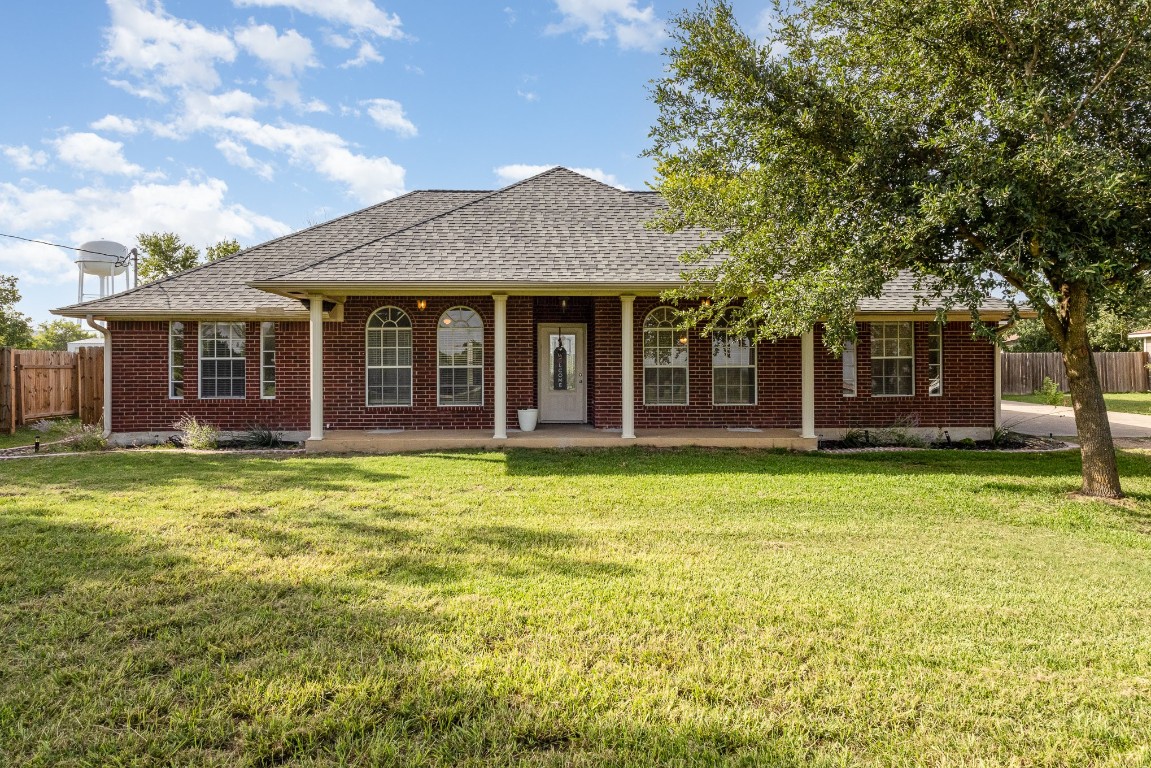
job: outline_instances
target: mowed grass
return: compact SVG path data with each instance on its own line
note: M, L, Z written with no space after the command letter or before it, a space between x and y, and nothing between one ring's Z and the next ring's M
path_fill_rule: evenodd
M1109 412L1151 415L1151 391L1141 393L1105 393L1104 398ZM1005 394L1002 399L1024 402L1043 404L1045 402L1042 396L1036 395L1029 395ZM1063 405L1071 406L1070 395L1064 395Z
M0 764L7 766L668 765L1151 765L1151 466L1146 453L1126 452L1120 460L1130 501L1122 506L1076 500L1078 456L923 452L828 456L726 451L623 449L597 452L444 453L424 456L273 458L149 451L0 463Z

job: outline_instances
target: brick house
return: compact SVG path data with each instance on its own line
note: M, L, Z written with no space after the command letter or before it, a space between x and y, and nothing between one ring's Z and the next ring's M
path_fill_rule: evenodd
M559 167L497 191L417 191L136 289L56 310L56 314L105 322L110 385L105 428L122 441L164 436L182 414L192 414L225 430L245 430L257 423L307 438L310 450L331 449L340 435L439 435L439 441L397 443L407 447L523 437L516 428L519 409L536 409L543 436L553 424L584 425L582 434L603 442L677 434L686 442L702 442L715 431L780 438L775 444L813 448L816 437L910 421L931 434L946 428L955 437L986 437L998 419L997 352L993 344L972 337L970 315L962 312L937 325L935 309L917 302L910 278L897 280L858 307L857 342L840 358L822 346L819 327L799 337L758 343L730 334L683 333L658 295L681 282L680 254L699 244L699 231L670 234L644 226L663 203L654 193L620 191ZM987 323L1007 318L1008 305L991 301L981 314ZM452 435L474 440L444 443Z

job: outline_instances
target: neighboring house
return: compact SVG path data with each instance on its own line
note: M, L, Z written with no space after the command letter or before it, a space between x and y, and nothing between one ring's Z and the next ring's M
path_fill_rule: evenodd
M1151 353L1151 329L1146 329L1133 332L1128 335L1128 339L1139 340L1142 344L1142 348L1145 353Z
M110 334L110 430L124 440L165 432L183 414L192 414L226 430L244 430L255 423L308 436L313 450L333 431L485 430L486 438L503 438L517 423L517 409L538 408L540 422L587 424L602 438L633 438L693 429L784 430L798 447L813 447L815 435L836 436L851 428L881 428L901 421L959 436L987 437L997 420L997 351L990 342L973 338L969 313L956 312L940 328L933 307L919 305L910 277L890 282L880 298L863 300L858 311L858 341L841 359L822 347L820 327L800 337L757 343L722 332L709 338L675 329L675 312L658 297L682 282L679 256L700 243L701 232L668 233L644 226L665 204L656 193L621 191L558 167L498 191L417 191L130 291L57 310L60 315L106 321ZM994 323L1008 318L1007 303L989 299L982 320Z

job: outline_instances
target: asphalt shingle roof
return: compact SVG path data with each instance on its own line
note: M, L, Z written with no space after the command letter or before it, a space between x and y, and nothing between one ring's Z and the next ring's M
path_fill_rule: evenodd
M306 311L297 300L249 287L249 282L307 265L331 255L387 235L486 195L487 191L417 191L304 230L249 248L235 255L126 292L60 309L55 312L76 316L113 314L118 315L144 314L199 315L220 313L306 316Z
M236 255L130 291L55 311L72 316L215 316L306 317L300 301L270 292L341 286L386 290L389 285L423 286L450 289L454 284L586 288L632 285L654 288L678 285L685 267L679 256L699 245L707 235L701 229L670 233L645 226L665 205L656 193L622 191L563 168L557 168L497 191L418 191L240 252ZM902 312L932 309L916 302L917 291L911 275L902 275L887 285L882 297L860 301L860 312ZM1006 311L1007 303L991 299L986 310Z

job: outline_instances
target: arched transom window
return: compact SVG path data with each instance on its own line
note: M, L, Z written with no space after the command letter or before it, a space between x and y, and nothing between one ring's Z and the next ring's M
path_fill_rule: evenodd
M469 307L458 306L447 310L440 318L437 335L438 351L438 402L440 406L483 405L483 322L478 313Z
M688 333L676 329L675 312L671 307L659 307L648 314L643 325L644 397L644 405L685 405L688 401Z
M369 317L366 328L367 402L368 406L410 406L412 402L412 324L407 314L397 307L382 307Z

